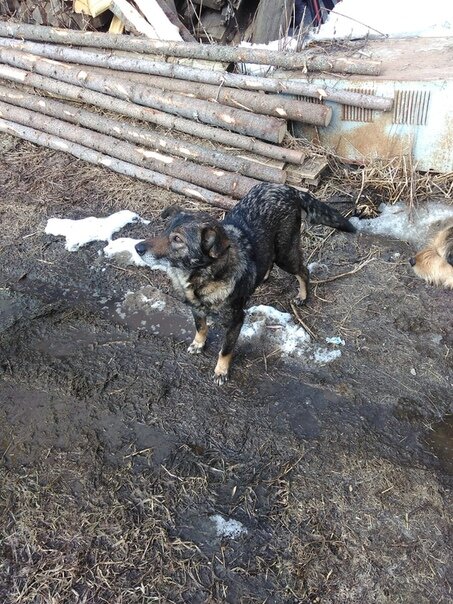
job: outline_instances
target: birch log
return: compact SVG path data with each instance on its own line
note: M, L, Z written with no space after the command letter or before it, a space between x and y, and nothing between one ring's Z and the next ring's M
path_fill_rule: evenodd
M134 126L126 122L114 119L73 106L63 102L26 93L19 90L0 85L0 100L4 102L60 119L137 144L149 146L164 153L169 153L187 159L269 182L284 183L286 178L286 173L280 169L239 158L212 150L205 147L159 134L146 128Z
M229 62L245 62L268 65L289 69L306 69L310 71L323 71L371 75L380 75L382 62L364 59L353 59L345 57L334 57L306 52L277 51L273 50L181 42L172 42L95 32L86 32L25 24L5 22L0 22L0 36L22 38L32 40L101 48L108 48L184 58Z
M192 98L189 103L187 97L164 91L137 83L128 83L123 78L106 77L98 73L16 50L0 48L0 61L10 65L25 69L68 83L74 84L118 98L131 101L137 104L231 130L238 133L257 137L272 142L281 143L286 133L286 121L275 117L252 114L242 110L224 106Z
M189 182L238 199L244 196L258 181L233 173L198 165L189 161L185 161L124 142L114 138L58 119L48 117L44 120L42 114L5 103L0 100L0 115L3 119L24 125L93 149L139 166L173 177L180 177Z
M302 164L306 156L303 151L280 147L221 129L215 128L144 107L103 94L88 90L79 86L68 84L43 76L5 65L0 64L0 77L6 80L36 88L56 96L76 101L81 101L103 109L113 111L122 115L161 126L167 129L174 129L195 136L277 160L297 164Z
M156 186L164 188L224 209L231 209L236 204L233 200L179 179L172 178L115 158L98 152L86 147L71 142L61 137L50 135L35 129L0 118L0 131L48 148L69 153L74 156L89 163L105 167L115 172L151 183Z
M301 79L300 74L294 73L291 78L284 72L275 74L271 77L261 77L215 71L185 66L174 63L161 62L139 57L131 53L118 55L115 51L77 49L61 45L39 43L6 38L0 38L0 46L15 48L41 56L73 63L107 68L114 70L161 76L168 78L247 90L308 96L312 98L323 99L353 106L384 111L391 110L393 103L392 99L320 86Z

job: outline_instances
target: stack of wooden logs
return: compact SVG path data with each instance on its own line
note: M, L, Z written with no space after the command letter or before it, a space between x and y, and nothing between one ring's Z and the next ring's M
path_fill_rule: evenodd
M224 208L229 208L258 181L299 184L291 175L305 160L305 152L283 146L289 119L324 126L330 122L331 110L326 104L298 100L297 95L385 111L391 108L392 100L356 93L316 88L305 79L263 78L179 64L177 59L230 63L247 62L276 66L280 68L374 74L380 70L380 63L362 59L330 58L324 54L283 52L150 39L125 35L78 31L0 21L0 86L0 132L5 132L47 147L65 151L81 159ZM178 138L178 132L194 137Z

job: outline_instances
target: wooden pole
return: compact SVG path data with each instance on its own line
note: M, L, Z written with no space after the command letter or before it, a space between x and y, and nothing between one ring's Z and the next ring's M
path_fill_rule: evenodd
M60 119L109 135L137 144L149 146L164 153L169 153L180 157L269 182L284 183L286 178L286 173L280 169L239 158L212 150L186 141L182 141L169 136L160 134L147 128L134 126L126 122L111 118L59 101L25 93L19 90L0 85L0 100L4 102Z
M96 150L100 152L151 170L173 177L180 177L187 181L220 193L239 199L245 195L258 181L237 174L203 166L149 150L82 127L73 125L59 119L48 117L44 120L41 113L18 107L0 101L0 117L6 120L21 124Z
M135 82L129 83L122 78L108 77L95 72L19 51L0 47L0 61L13 66L29 70L64 82L86 87L86 88L141 105L227 129L238 133L256 137L274 143L281 143L287 131L286 121L275 117L252 114L240 109L236 109L197 99L192 99L188 102L187 97L173 93L167 92Z
M20 138L39 145L59 151L63 151L92 164L102 166L118 173L142 180L152 184L184 195L224 209L231 209L236 204L233 200L179 179L172 178L115 158L98 152L86 147L71 142L61 137L50 135L35 129L0 118L0 131Z
M10 47L53 59L86 65L102 67L114 70L161 76L169 78L253 91L264 91L272 93L280 93L305 96L359 107L384 111L390 111L393 105L393 99L381 97L320 86L301 79L299 73L295 73L291 76L285 72L276 73L269 77L262 77L209 70L171 63L151 60L147 58L138 57L130 52L126 56L118 54L114 51L77 49L61 45L47 44L4 38L0 38L0 46Z
M353 59L345 57L331 57L311 52L300 52L280 51L250 48L214 45L206 45L184 42L172 42L95 32L83 32L72 30L25 24L5 22L0 22L0 36L5 37L22 38L32 40L101 48L107 48L193 59L202 59L227 62L244 62L269 65L286 69L306 69L310 71L323 71L371 75L378 75L381 71L381 62L364 59Z
M141 106L71 84L67 84L35 73L0 64L0 77L6 80L36 88L56 96L79 102L82 102L135 119L161 126L169 130L173 129L194 136L222 144L230 147L237 148L266 157L295 164L302 164L306 155L302 150L289 149L273 145L245 136L209 126Z

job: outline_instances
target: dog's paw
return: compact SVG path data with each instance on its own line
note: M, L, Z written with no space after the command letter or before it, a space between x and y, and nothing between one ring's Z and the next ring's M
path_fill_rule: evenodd
M203 350L205 346L205 343L201 343L194 340L190 345L186 351L190 354L200 354Z
M303 299L299 297L295 297L292 302L297 307L301 307L305 306L307 302L307 298Z
M221 373L216 371L214 374L214 381L216 385L221 386L225 384L228 380L229 378L229 374L228 372L224 373Z

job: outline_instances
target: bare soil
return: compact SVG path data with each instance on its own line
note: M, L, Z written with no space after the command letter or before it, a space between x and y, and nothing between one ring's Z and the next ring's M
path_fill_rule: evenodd
M2 232L0 242L0 602L29 604L235 603L441 603L451 601L451 515L453 343L452 293L426 285L414 277L406 260L413 251L402 242L365 235L350 236L317 228L306 234L307 256L328 266L317 280L358 269L355 273L312 286L311 300L298 314L320 344L336 334L346 341L340 358L323 366L304 358L287 360L258 341L238 345L231 382L219 389L212 381L218 337L214 332L205 353L194 358L185 352L192 328L186 309L174 298L164 275L107 259L99 253L104 244L95 242L75 253L66 252L62 240L43 234L48 217L104 216L120 209L133 209L159 227L159 212L170 203L192 205L177 195L87 165L69 157L2 136L0 140L0 184ZM251 301L289 311L297 283L276 269ZM236 538L218 537L211 517L214 513L240 521L248 532ZM167 310L158 317L139 301L151 291L167 299ZM145 225L131 225L120 234L139 238L147 231ZM129 291L129 302L121 316L115 311Z

